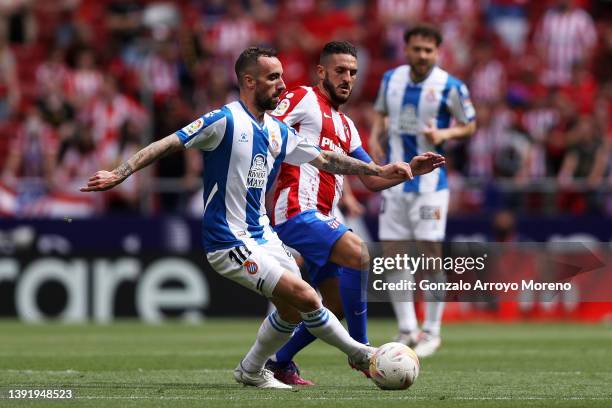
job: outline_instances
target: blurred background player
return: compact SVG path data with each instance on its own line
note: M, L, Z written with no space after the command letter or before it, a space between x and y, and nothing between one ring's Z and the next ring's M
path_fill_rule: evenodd
M416 155L432 149L441 152L442 144L447 140L470 137L476 130L475 113L465 84L437 66L438 48L442 42L442 36L436 27L424 24L408 29L404 34L405 52L408 63L386 72L383 77L376 102L370 145L372 155L378 163L401 160L409 161ZM444 241L449 199L449 194L446 168L439 168L428 174L422 175L383 192L383 202L379 220L379 238L390 252L393 241L416 241L416 255L441 256L440 241ZM412 299L391 299L400 330L397 340L414 347L417 354L422 357L430 355L440 346L440 329L444 303L426 293L425 318L421 333L418 332L418 326ZM455 124L451 126L451 119L455 120Z
M339 319L346 318L350 335L360 343L368 344L367 329L367 303L362 297L362 268L364 241L336 219L334 213L343 190L343 177L320 170L308 164L297 166L285 163L281 167L274 197L272 220L275 230L283 242L300 253L304 259L313 286L319 290L325 304ZM360 136L352 120L338 110L349 99L357 76L357 51L353 45L345 41L331 41L323 47L317 68L318 82L315 87L303 86L288 90L281 98L281 102L272 114L298 130L300 135L324 151L332 151L353 157L367 163L373 162L361 145ZM302 324L287 344L274 355L267 365L275 374L278 379L288 384L309 385L314 383L300 378L298 368L292 360L294 355L313 341L315 337ZM410 165L414 175L424 174L444 164L441 155L428 153L423 155L411 157ZM360 179L369 190L376 191L402 183L405 179L399 178L391 180L369 175L359 175Z
M271 372L263 368L267 358L291 336L297 324L302 320L309 331L345 352L352 364L362 370L367 368L374 349L352 339L335 316L324 307L315 291L301 278L294 260L270 227L265 208L265 194L267 178L285 161L298 165L307 161L319 169L334 173L379 175L391 179L411 177L409 165L401 163L380 167L372 162L366 163L329 151L321 151L286 125L266 114L278 104L279 97L285 87L282 77L282 66L273 50L251 47L244 51L236 61L235 69L240 87L240 99L208 113L183 128L161 140L150 144L112 171L99 171L90 178L83 192L104 191L115 187L132 174L167 154L187 148L196 148L205 152L205 163L216 170L204 173L204 180L206 202L203 219L203 241L208 261L214 270L223 276L271 299L277 310L265 318L259 329L255 343L233 372L237 382L262 388L286 389L291 387L276 380Z

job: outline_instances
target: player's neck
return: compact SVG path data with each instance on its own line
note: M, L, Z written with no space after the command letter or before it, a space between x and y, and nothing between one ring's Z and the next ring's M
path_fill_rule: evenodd
M335 103L330 94L327 90L323 85L322 83L318 83L316 87L316 88L321 95L325 98L334 109L338 111L341 105L342 104Z
M410 69L409 75L412 82L416 84L422 82L429 77L435 66L431 66L433 67L423 75L422 76L417 74L416 73L414 69Z
M265 111L260 111L256 105L255 101L251 101L247 98L243 98L241 94L240 100L245 108L253 117L256 121L258 123L261 125L264 121L264 117Z

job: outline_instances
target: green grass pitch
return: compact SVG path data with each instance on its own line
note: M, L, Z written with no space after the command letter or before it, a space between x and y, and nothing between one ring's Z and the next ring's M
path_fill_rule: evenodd
M24 325L11 321L0 322L0 406L22 407L65 406L92 407L139 407L144 406L167 407L253 407L415 407L612 407L612 327L600 325L550 324L519 324L515 325L481 324L446 325L443 329L443 346L435 356L422 361L420 375L414 386L405 391L381 391L357 372L350 370L343 354L318 341L297 357L304 376L316 382L318 386L294 391L275 391L246 388L233 381L232 370L253 341L259 323L255 320L210 320L198 325L170 324L151 326L129 321L104 326L84 325ZM7 400L8 389L72 389L76 398L70 401ZM392 320L371 320L369 327L371 341L377 346L390 340L396 331Z

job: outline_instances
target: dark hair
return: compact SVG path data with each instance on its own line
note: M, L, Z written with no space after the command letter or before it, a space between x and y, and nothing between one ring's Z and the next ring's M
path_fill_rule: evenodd
M276 57L277 54L275 50L270 48L265 48L252 46L244 50L240 55L236 61L235 66L235 71L239 84L242 84L242 76L257 63L259 57Z
M347 41L332 41L325 44L321 52L319 62L322 63L325 58L331 55L336 54L347 54L357 58L357 53L356 49L354 45Z
M427 23L421 23L405 31L404 36L404 40L407 45L411 37L416 36L421 36L426 38L430 38L435 40L436 46L438 46L442 43L443 39L442 35L437 27Z

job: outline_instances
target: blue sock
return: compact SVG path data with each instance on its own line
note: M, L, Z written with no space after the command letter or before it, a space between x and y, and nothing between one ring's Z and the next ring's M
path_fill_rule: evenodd
M316 339L316 337L309 332L303 323L300 323L293 335L276 353L276 360L280 363L287 363L291 361L296 354Z
M367 302L362 300L362 284L365 291L366 282L362 282L362 279L367 279L367 275L358 270L347 268L342 268L339 279L339 284L342 303L349 333L353 339L363 344L368 344L367 329Z

